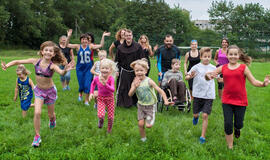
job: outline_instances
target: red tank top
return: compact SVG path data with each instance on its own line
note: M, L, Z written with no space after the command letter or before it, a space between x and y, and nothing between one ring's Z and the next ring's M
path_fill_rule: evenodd
M232 70L228 68L228 64L226 64L222 66L222 71L224 84L224 88L222 96L222 103L227 104L229 104L241 106L248 106L247 94L246 89L246 77L244 74L244 73L246 66L245 64L239 64L241 65L237 68L233 70Z

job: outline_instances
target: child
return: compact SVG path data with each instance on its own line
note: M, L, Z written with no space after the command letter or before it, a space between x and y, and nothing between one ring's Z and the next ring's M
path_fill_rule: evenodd
M30 71L27 70L24 65L21 64L20 66L19 64L16 70L16 73L18 77L16 83L14 99L15 102L17 99L18 92L19 90L20 103L21 101L22 116L25 117L30 106L34 106L34 104L31 104L32 96L33 98L33 92L32 90L34 87L33 81L27 76L30 74Z
M186 89L185 84L182 80L183 78L182 72L180 70L179 71L181 62L180 60L175 58L176 59L172 59L171 65L172 69L166 72L165 72L164 76L162 80L161 86L164 87L168 86L170 89L172 93L173 100L175 104L177 103L182 104L185 100L185 93Z
M253 86L260 87L266 87L269 83L269 75L265 76L264 82L259 81L254 78L250 70L245 64L248 64L251 62L251 57L250 57L243 53L241 49L240 49L235 45L233 45L228 47L227 53L227 57L229 61L229 63L221 66L217 68L214 72L210 72L206 74L206 80L213 79L218 74L223 73L224 88L222 96L222 103L224 119L225 136L227 144L229 149L233 149L233 127L234 129L234 134L235 138L240 138L240 130L243 126L243 123L246 107L248 104L246 88L246 77ZM245 63L243 64L237 63L239 59Z
M93 77L99 76L100 72L100 61L107 57L107 52L104 50L100 50L98 53L98 55L99 61L96 61L91 69L91 73L95 76ZM96 98L98 95L97 87L96 85L93 95L93 97L95 100L94 108L97 108Z
M193 105L193 125L197 125L199 117L199 113L202 112L203 121L202 126L202 132L199 141L201 144L205 143L205 136L207 128L208 122L208 117L211 113L213 100L215 99L215 85L214 80L208 81L205 80L205 74L208 72L214 71L216 68L214 65L210 64L212 54L212 50L208 47L204 47L200 49L200 56L201 62L192 67L190 71L187 74L185 79L188 80L192 78L193 78L193 93L192 93L194 98Z
M33 58L22 60L15 60L10 62L6 64L2 62L2 69L5 70L10 67L15 65L24 64L33 64L35 67L36 80L37 84L34 89L35 97L35 101L34 106L35 104L34 122L35 132L36 134L33 141L32 146L37 147L41 144L40 130L40 122L42 107L43 104L47 104L48 107L49 125L50 128L54 128L56 125L56 118L54 110L54 106L57 96L57 92L54 84L52 78L53 74L55 71L61 75L65 75L67 71L71 70L71 64L66 65L65 69L61 70L57 65L60 64L66 63L66 60L61 51L59 47L57 47L55 43L51 41L46 41L40 45L40 50L39 55L42 57L39 59Z
M104 32L101 39L101 43L99 44L95 44L91 43L90 45L89 35L85 34L80 35L80 40L81 44L69 44L69 40L72 34L72 29L69 29L67 35L68 33L68 38L66 42L67 47L78 50L77 51L77 57L76 71L79 87L79 94L78 101L82 101L82 97L83 91L85 94L85 99L84 104L88 106L89 106L89 101L88 103L91 83L92 79L92 75L90 71L92 67L93 63L93 50L95 50L103 47L104 45L104 40L105 36L110 36L110 32Z
M155 92L155 90L157 90L159 94L163 96L165 106L166 105L170 105L169 104L168 100L164 91L157 86L153 80L146 76L147 72L148 68L149 69L147 60L143 58L135 61L130 64L131 68L133 68L135 72L135 77L131 85L131 87L128 94L130 97L134 95L135 91L138 98L137 106L138 108L138 121L139 129L141 137L141 141L145 142L146 140L146 135L144 127L150 128L153 126L155 118L155 114L157 99ZM145 122L146 119L146 124Z
M105 108L107 105L108 115L108 125L107 132L111 134L113 124L114 116L114 89L115 91L114 83L114 79L112 75L113 74L115 74L116 69L116 65L112 60L106 59L104 59L100 61L100 75L95 77L92 82L91 85L90 95L89 100L90 100L94 97L93 92L94 94L94 89L97 85L98 91L97 103L98 113L97 113L99 120L98 127L102 129L104 121L105 113Z

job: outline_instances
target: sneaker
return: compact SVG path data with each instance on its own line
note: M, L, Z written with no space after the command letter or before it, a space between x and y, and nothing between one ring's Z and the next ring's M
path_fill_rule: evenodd
M41 137L37 135L34 137L34 139L32 145L34 147L39 147L41 144Z
M63 91L66 91L67 89L67 87L65 87L64 86Z
M145 137L140 139L142 140L140 141L144 142L148 139Z
M79 102L82 101L82 96L79 96L78 99Z
M97 109L97 103L95 103L93 107L95 108L93 109Z
M104 123L104 119L99 119L98 126L98 128L102 128Z
M49 121L49 128L53 129L54 128L56 127L56 120L52 121Z
M239 138L240 136L240 129L236 129L235 127L234 132L234 134L235 138Z
M206 141L204 137L201 137L199 138L200 144L204 144Z
M193 125L197 125L199 119L199 115L197 118L193 117Z
M67 84L66 89L66 90L70 90L70 88Z
M87 102L83 103L87 106L89 106L89 102Z

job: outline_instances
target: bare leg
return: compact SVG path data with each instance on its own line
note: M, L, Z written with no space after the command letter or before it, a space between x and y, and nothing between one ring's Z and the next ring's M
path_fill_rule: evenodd
M50 121L55 121L56 119L54 108L55 104L52 104L48 105L48 114Z
M144 127L145 129L144 124L144 120L139 120L138 123L140 133L141 137L141 138L145 138L146 136L145 130Z
M194 119L195 118L198 118L199 114L193 114Z
M233 149L233 134L227 135L225 132L225 136L227 144L229 149Z
M220 99L222 96L222 89L218 89L218 95Z
M34 126L36 135L40 135L40 121L42 109L42 106L44 102L45 101L39 98L35 98L35 103L34 118Z
M85 103L88 103L89 99L89 93L87 94L85 94Z
M62 83L62 88L65 88L66 86L66 85L65 81L60 82Z
M202 118L203 116L202 130L201 137L205 138L205 136L208 124L208 114L207 113L203 113Z
M27 113L28 112L23 110L22 113L22 117L25 118L27 114Z

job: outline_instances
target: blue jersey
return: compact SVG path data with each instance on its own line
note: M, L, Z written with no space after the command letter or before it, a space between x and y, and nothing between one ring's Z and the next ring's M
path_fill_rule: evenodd
M19 94L20 99L21 103L21 108L26 111L30 107L32 98L33 97L33 93L31 85L29 83L29 77L26 77L28 78L25 81L21 81L20 78L17 79Z
M83 92L88 93L90 92L90 86L92 79L92 75L90 71L93 65L93 53L90 49L88 44L87 46L84 50L81 45L80 48L77 54L77 57L76 72L79 85L79 92Z

